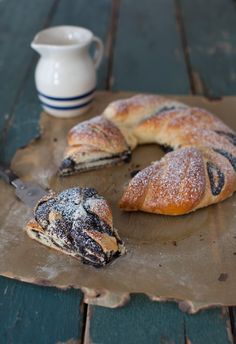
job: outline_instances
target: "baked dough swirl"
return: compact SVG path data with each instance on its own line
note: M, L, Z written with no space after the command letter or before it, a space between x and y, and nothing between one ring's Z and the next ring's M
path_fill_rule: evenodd
M69 146L64 160L60 168L61 174L66 174L120 162L127 160L130 153L138 144L156 143L173 151L166 154L161 160L154 163L138 173L130 182L119 203L122 209L130 211L140 210L153 213L173 215L185 214L195 210L221 201L232 195L236 188L236 133L218 118L204 109L188 106L182 103L170 100L160 96L140 94L128 99L115 101L106 108L103 114L72 128L68 135L68 142Z
M37 205L34 211L34 218L27 224L26 229L27 234L32 238L49 247L55 249L79 259L84 263L99 267L104 266L120 255L125 252L124 245L113 226L112 213L107 203L103 197L99 196L95 190L90 188L77 188L69 188L58 194L52 193L42 198Z

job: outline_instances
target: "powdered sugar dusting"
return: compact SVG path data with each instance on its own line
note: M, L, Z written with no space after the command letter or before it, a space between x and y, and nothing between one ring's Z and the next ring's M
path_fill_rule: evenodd
M236 188L236 134L218 118L204 109L188 106L179 102L170 100L160 96L139 94L128 99L115 101L108 106L101 117L108 118L115 126L119 127L125 137L131 137L133 143L131 150L138 144L147 143L157 143L171 147L176 150L166 155L162 160L142 171L131 181L120 202L120 206L125 209L141 210L173 214L181 212L185 213L194 209L200 204L205 206L228 197ZM218 178L222 178L220 192L216 194L212 189L218 184ZM206 166L211 166L211 171L219 171L213 175ZM94 119L90 121L95 123L99 119ZM205 193L205 202L201 202ZM75 134L80 130L75 127ZM113 146L112 137L109 145ZM213 200L212 195L216 196Z
M38 205L35 210L35 219L45 231L41 234L34 230L36 229L30 227L36 238L43 243L48 241L52 242L52 246L60 247L66 253L72 254L83 258L85 262L97 266L104 265L109 262L114 258L121 254L121 249L123 248L123 244L113 227L111 212L104 198L98 195L95 189L89 188L72 188L65 190L57 195L53 195L50 199L43 199ZM94 231L100 234L94 236ZM89 234L91 230L91 237Z
M154 176L150 184L150 187L158 185L159 192L158 197L161 201L160 207L186 207L188 203L192 207L195 202L200 200L205 190L205 181L204 164L201 152L195 148L184 148L167 154L163 159L163 168L159 170L159 173ZM156 197L152 194L154 197L154 203Z
M155 171L155 166L151 165L138 173L130 182L128 187L123 196L120 202L120 207L122 208L135 209L139 209L146 191L149 182L151 177L154 175Z
M167 154L158 162L137 174L130 183L127 192L124 196L124 200L128 196L129 204L137 203L137 199L145 194L145 197L142 201L139 208L144 210L148 209L153 212L172 213L178 213L184 210L185 212L193 208L195 204L201 200L205 191L205 177L204 164L201 151L192 147L187 148L183 148Z
M87 199L86 204L86 208L89 207L90 211L96 214L105 222L111 227L113 227L112 213L105 199L100 197L101 198L91 198Z
M102 116L97 116L89 120L82 122L75 126L69 131L68 138L68 143L70 147L81 145L92 146L101 151L117 153L122 152L127 149L126 141L118 127L113 124L113 123Z

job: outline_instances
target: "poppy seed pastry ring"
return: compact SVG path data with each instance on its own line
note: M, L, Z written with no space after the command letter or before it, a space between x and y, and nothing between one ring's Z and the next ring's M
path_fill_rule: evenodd
M182 215L203 207L225 200L236 190L236 133L218 118L204 109L195 107L190 107L185 104L160 96L139 94L133 97L112 102L104 111L102 115L80 123L71 129L68 134L68 146L63 160L59 170L61 175L66 175L129 161L132 151L137 145L155 143L172 150L159 160L139 172L130 182L119 203L120 208L127 211L135 211L139 210L152 213L171 215Z

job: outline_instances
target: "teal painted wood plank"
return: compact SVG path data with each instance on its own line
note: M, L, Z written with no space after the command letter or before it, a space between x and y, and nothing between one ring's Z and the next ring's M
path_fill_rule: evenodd
M227 308L215 308L203 311L193 315L182 312L175 303L171 302L165 303L153 302L143 295L133 295L130 303L123 308L113 309L108 309L96 306L89 306L89 310L86 325L87 329L85 338L89 344L89 339L93 343L124 343L128 344L137 343L161 343L165 344L169 343L202 344L210 343L219 344L232 344L233 342L228 311Z
M231 324L232 332L234 343L236 343L236 307L230 307L230 312Z
M8 1L0 1L0 8L1 17L0 22L0 78L1 82L0 93L0 137L1 139L4 122L10 114L18 97L21 92L29 66L32 60L33 54L30 47L30 43L36 32L42 28L50 15L55 0L36 0L32 1L24 0L12 0Z
M230 320L228 310L225 306L222 308L218 308L202 311L194 315L185 314L185 327L186 343L197 344L213 343L216 344L233 344L233 339L230 324Z
M80 307L82 300L82 296L81 292L75 290L65 291L57 290L56 288L42 287L38 287L0 277L0 342L5 344L9 343L18 344L52 344L65 342L72 338L80 342L82 331L82 315L80 312Z
M174 93L183 94L189 92L189 84L188 77L183 57L180 37L178 33L176 24L174 2L171 0L156 0L142 1L131 0L127 1L122 1L121 4L116 42L114 53L114 59L112 77L112 88L116 90L130 90L161 93Z
M89 314L90 316L89 323L87 319L86 326L90 326L90 334L86 333L86 338L85 343L90 343L115 344L125 343L128 344L153 344L171 344L185 344L184 331L184 316L175 303L160 303L150 301L146 296L140 295L134 295L129 303L125 307L114 309L109 309L102 307L94 306L90 306Z
M229 0L211 0L207 2L202 0L193 3L186 0L178 0L179 10L180 8L187 44L187 50L191 72L192 79L195 84L196 93L201 93L206 96L215 97L226 95L235 95L236 91L236 50L235 46L236 36L235 28L236 12L236 5L235 1ZM236 322L232 321L234 337L236 342ZM232 314L236 314L236 306L232 310Z
M235 44L236 40L236 32L235 28L236 18L236 3L232 0L208 0L210 1L199 0L194 2L186 0L178 0L181 6L182 14L188 46L188 50L192 72L194 73L193 77L202 83L203 92L215 97L225 95L232 95L236 93L236 48Z
M5 162L6 164L9 163L16 150L21 147L25 145L40 134L39 125L39 117L42 110L36 94L33 75L34 71L34 66L32 66L30 75L26 82L24 89L19 100L15 106L14 112L12 114L11 125L8 129L7 134L5 138L5 143L2 149L1 160Z
M6 138L4 147L2 146L1 158L5 163L9 162L16 149L28 143L33 138L39 134L38 122L40 113L42 111L36 93L34 82L34 74L35 64L33 64L28 72L28 76L25 83L24 87L12 113L11 125ZM109 20L111 9L111 2L107 0L98 1L94 0L90 0L90 7L86 0L74 1L62 1L59 4L55 13L49 25L59 25L63 24L72 25L78 25L85 26L91 29L95 34L99 36L105 41L107 33ZM104 88L106 77L107 79L107 62L105 57L102 67L99 72L98 79L98 88Z

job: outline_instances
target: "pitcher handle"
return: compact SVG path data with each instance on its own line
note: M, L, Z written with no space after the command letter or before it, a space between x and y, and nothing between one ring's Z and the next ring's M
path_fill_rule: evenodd
M104 46L102 40L98 37L93 35L92 42L94 42L96 46L94 55L93 59L94 65L96 69L98 68L102 60L103 55L104 51Z

